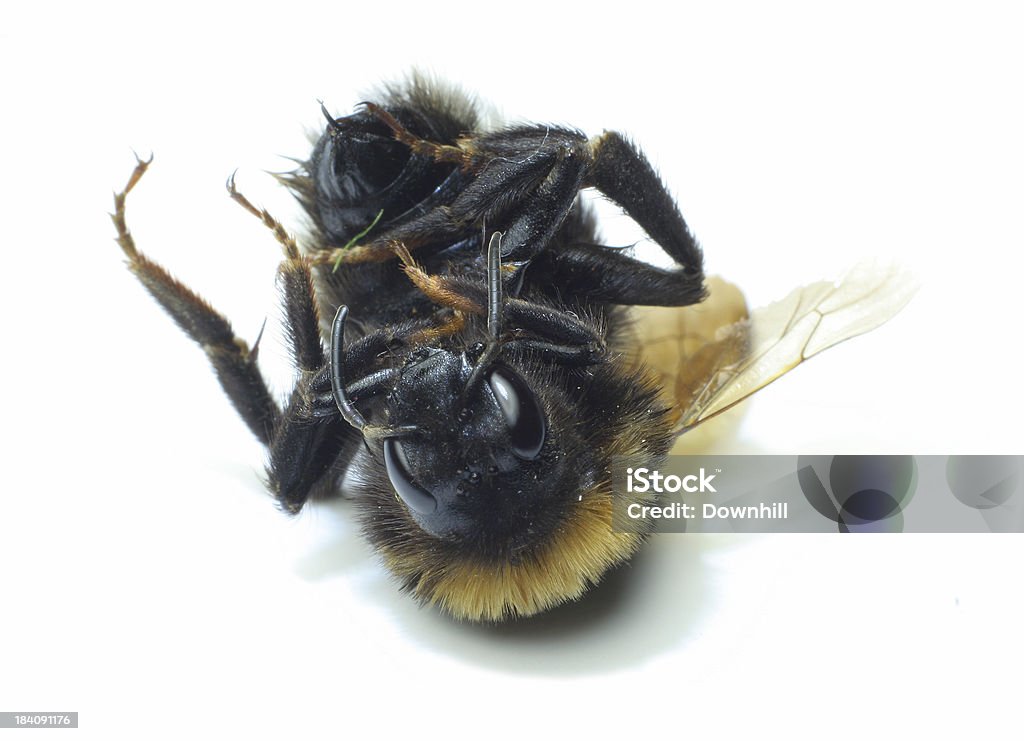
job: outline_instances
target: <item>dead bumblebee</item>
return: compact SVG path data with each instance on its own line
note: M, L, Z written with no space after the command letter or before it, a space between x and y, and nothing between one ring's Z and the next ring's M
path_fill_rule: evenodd
M365 532L405 590L459 618L491 621L533 614L577 597L638 548L644 534L612 532L611 460L625 456L654 468L681 433L732 405L809 356L811 343L824 347L877 325L902 305L903 298L859 317L794 340L794 319L836 313L822 304L837 294L799 294L780 331L758 338L738 293L703 315L702 333L693 331L691 306L706 298L702 254L676 205L641 152L616 132L589 139L576 130L552 126L518 126L485 132L469 99L416 78L340 119L323 110L328 122L307 163L283 178L311 218L312 233L302 249L267 212L257 209L229 184L232 197L265 222L285 249L280 276L288 334L299 378L283 409L270 394L251 351L221 314L137 250L125 222L125 198L149 165L141 161L115 204L114 222L130 268L185 332L207 352L225 392L249 428L269 448L268 483L283 510L296 514L313 495L350 483ZM677 264L662 270L598 242L594 222L577 197L590 186L620 205ZM837 308L863 303L863 295L847 290ZM768 348L784 351L770 368L759 362ZM640 306L663 307L657 320L642 319Z

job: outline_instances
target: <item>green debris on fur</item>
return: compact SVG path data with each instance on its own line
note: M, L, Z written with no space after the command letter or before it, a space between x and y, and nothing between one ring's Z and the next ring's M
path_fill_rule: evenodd
M341 263L343 255L341 253L353 247L372 230L382 217L383 213L383 208L377 214L370 224L363 230L351 238L344 246L339 249L339 253L331 272L336 272Z

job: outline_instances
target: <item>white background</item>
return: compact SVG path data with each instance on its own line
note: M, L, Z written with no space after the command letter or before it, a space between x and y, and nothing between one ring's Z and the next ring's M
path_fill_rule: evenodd
M507 117L627 131L657 164L706 250L708 269L739 283L756 305L871 256L895 257L915 270L923 288L903 314L876 332L830 350L758 395L725 450L794 453L1024 453L1020 374L1022 146L1021 25L1010 4L732 4L660 10L641 2L569 8L553 4L250 3L236 5L83 3L0 11L3 164L5 472L0 513L0 710L79 710L82 737L338 737L356 728L424 737L685 734L693 739L777 732L798 737L970 733L979 737L1016 737L1024 643L1020 536L663 536L582 603L528 623L496 629L455 624L399 594L355 529L345 502L314 506L292 521L277 512L260 485L263 452L233 413L200 352L172 324L125 270L106 211L134 165L132 148L157 158L128 205L138 245L215 303L251 342L269 316L263 357L281 395L289 387L274 287L278 248L269 234L225 196L223 181L236 167L241 190L298 229L298 209L267 173L308 152L305 129L320 126L319 97L341 116L374 85L417 65L475 90ZM632 240L625 218L611 215L605 232L613 243Z

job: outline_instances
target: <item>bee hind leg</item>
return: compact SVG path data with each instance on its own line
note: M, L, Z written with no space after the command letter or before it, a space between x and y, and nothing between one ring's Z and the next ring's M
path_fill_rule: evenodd
M701 249L689 229L674 200L651 165L640 151L618 132L606 132L591 142L593 162L584 185L594 187L622 207L627 214L688 273L696 279L703 278L703 258Z

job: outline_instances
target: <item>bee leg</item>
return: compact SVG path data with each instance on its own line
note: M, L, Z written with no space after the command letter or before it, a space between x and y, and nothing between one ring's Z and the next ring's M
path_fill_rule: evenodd
M408 249L404 245L400 245L394 250L402 263L402 269L413 284L426 296L437 305L446 307L465 314L486 315L487 307L486 292L479 287L444 275L428 274L414 259Z
M266 470L268 487L284 511L294 515L301 510L319 484L329 488L331 482L324 478L338 460L346 443L352 438L347 425L335 418L319 419L313 414L308 391L308 382L300 379L288 402L279 424L275 429Z
M550 273L552 283L567 294L585 296L597 302L631 305L666 306L685 306L698 303L706 297L702 273L693 273L685 269L665 269L653 266L638 260L618 249L595 244L575 244L545 255L530 268Z
M345 387L345 396L352 403L381 394L390 389L400 374L400 370L395 368L385 368L374 372L355 381L347 383ZM313 416L319 418L336 417L340 411L331 387L331 375L330 368L325 368L323 373L317 376L313 384L319 391L315 399L312 412Z
M125 214L127 196L143 175L151 161L140 159L123 191L115 195L115 212L111 215L117 231L117 240L128 259L128 266L147 290L168 313L183 331L205 351L227 396L248 427L261 442L268 444L280 413L257 366L259 339L250 350L245 341L237 337L227 319L215 310L202 298L170 275L167 270L139 251L127 226Z
M586 348L586 356L599 357L604 351L603 335L599 328L572 313L562 311L556 308L512 297L503 297L501 303L501 311L505 324L552 339L577 349ZM461 313L488 316L490 303L489 288L476 281L460 277L440 274L429 274L415 261L407 250L399 248L398 253L407 276L431 301Z
M296 241L287 231L267 210L255 207L236 187L234 174L227 180L227 188L231 198L262 222L274 235L284 252L284 258L278 270L278 278L281 286L286 328L296 366L301 371L312 372L317 370L326 362L319 332L319 316L311 268L308 260L302 256Z
M390 113L379 105L369 102L363 102L363 107L388 127L396 140L406 145L413 153L429 157L438 162L458 164L463 167L468 167L473 159L471 152L458 146L440 144L423 139L411 133Z
M392 246L400 243L410 251L429 243L448 242L472 234L481 220L500 217L505 226L502 253L504 260L526 262L544 249L571 209L592 159L588 142L575 132L547 127L536 127L513 135L500 133L474 141L471 161L466 166L477 174L450 204L431 209L422 215L382 234L372 242L354 247L326 251L316 258L318 263L347 264L390 259ZM516 194L509 203L509 193Z
M286 261L282 268L284 300L299 378L272 438L267 472L268 485L283 509L290 514L298 513L317 489L332 489L335 480L328 476L340 463L345 466L362 442L362 435L341 417L331 389L331 368L325 359L319 335L315 293L306 262L300 262L301 270ZM365 371L378 362L380 355L423 329L424 320L384 328L354 343L348 355L348 364L364 375L346 387L348 396L354 401L369 398L390 389L399 370Z
M504 313L510 324L521 330L538 336L514 336L504 344L530 348L558 361L584 365L599 362L608 354L602 330L598 325L572 313L560 311L549 306L518 299L507 299L504 309Z
M348 426L336 417L317 416L315 378L327 362L319 331L319 315L310 263L301 254L296 242L267 210L257 208L237 190L233 175L226 184L231 198L260 220L274 235L285 253L278 274L285 317L284 324L298 375L298 379L269 442L269 459L267 467L267 484L282 508L291 515L299 512L319 483L330 484L325 477L338 460L347 444L356 441Z
M600 342L601 333L573 314L551 307L516 298L507 297L503 300L502 313L506 324L526 331L533 332L578 344ZM412 281L426 296L439 305L450 307L460 312L482 316L488 316L488 301L487 288L474 281L459 277L436 274L427 274L418 264L406 262L405 272Z
M673 198L643 154L621 135L615 132L606 132L591 143L593 162L584 183L584 187L593 186L616 203L696 281L703 278L703 262L702 251L686 224Z
M345 349L345 366L354 371L358 380L346 384L346 395L354 401L371 397L386 389L393 378L394 369L386 368L374 371L381 357L393 352L401 346L416 346L432 339L457 332L464 323L464 318L456 314L439 325L428 319L411 320L383 327L347 345ZM312 414L316 417L336 417L339 411L332 391L331 368L325 365L311 380L310 388L313 395Z
M318 329L318 316L309 267L301 260L284 260L279 271L287 331L299 377L270 442L267 475L269 487L284 510L293 514L301 509L315 487L341 456L346 443L354 440L347 426L337 418L321 418L316 415L316 396L313 379L326 363Z
M608 355L604 343L578 344L550 342L533 338L522 338L509 340L502 346L528 349L551 361L564 365L578 366L593 365L601 362Z
M566 134L552 160L545 164L547 171L540 170L540 179L530 194L505 213L504 220L506 224L502 240L502 259L511 262L527 262L542 253L562 224L575 202L590 161L587 151L580 142ZM484 208L494 209L495 199L501 199L508 186L502 180L502 175L492 169L484 171L477 180L483 192L480 196L467 190L466 196L476 196L464 205L456 201L452 209L462 208L470 215L491 216Z
M447 244L475 233L481 219L490 218L501 212L496 208L512 184L535 192L513 206L509 215L512 221L508 229L506 258L510 260L525 260L543 248L560 225L575 199L584 168L578 163L559 164L557 154L549 153L530 162L502 162L482 169L480 174L462 190L451 204L437 207L382 234L373 241L350 247L325 250L314 257L316 263L338 265L385 261L394 258L396 244L412 251L430 244Z
M472 166L476 176L449 206L430 212L403 228L403 234L387 234L410 246L423 237L433 238L447 228L460 235L483 221L499 223L504 233L502 240L502 260L525 263L543 251L570 211L591 162L591 154L587 141L576 132L548 127L535 127L515 134L499 133L474 141L474 159Z

